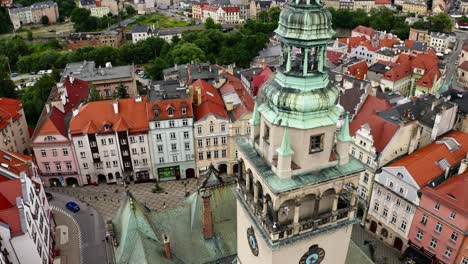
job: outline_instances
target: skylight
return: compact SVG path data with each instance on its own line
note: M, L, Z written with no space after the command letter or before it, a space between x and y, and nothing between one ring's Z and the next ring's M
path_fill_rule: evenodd
M457 150L461 146L455 139L451 138L443 138L435 143L439 144L443 144L442 143L446 145L449 150L449 151L453 151Z

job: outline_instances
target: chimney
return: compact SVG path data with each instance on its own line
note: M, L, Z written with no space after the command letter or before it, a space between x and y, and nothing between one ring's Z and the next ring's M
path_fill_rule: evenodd
M335 81L338 82L342 82L343 78L343 75L341 74L336 74L335 77Z
M197 86L196 88L197 98L197 105L200 105L202 103L202 99L201 88Z
M72 113L74 118L76 116L79 114L79 107L78 107L74 109L73 109Z
M466 172L467 172L468 164L468 152L467 154L467 158L463 159L461 162L459 169L458 174L462 174Z
M116 100L115 100L112 102L114 113L117 114L119 113L118 102L117 98Z
M165 255L167 259L171 259L172 257L172 253L170 243L169 237L167 235L163 235L163 240L165 252Z
M46 110L46 112L49 113L51 109L50 108L50 104L48 103L45 104Z
M226 102L226 110L228 111L232 111L233 109L233 102Z
M174 64L174 69L177 70L178 70L178 65L176 64Z
M213 237L214 235L213 219L212 214L210 199L211 198L211 194L209 190L204 190L203 192L202 190L203 208L203 234L205 239L209 239Z

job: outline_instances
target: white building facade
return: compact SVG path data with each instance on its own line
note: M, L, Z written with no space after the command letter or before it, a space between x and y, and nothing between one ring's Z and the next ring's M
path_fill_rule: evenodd
M155 177L160 181L177 179L176 180L195 177L196 166L195 161L195 152L193 130L193 114L190 99L172 99L148 103L149 123L150 128L149 133L150 147L152 159L152 167Z

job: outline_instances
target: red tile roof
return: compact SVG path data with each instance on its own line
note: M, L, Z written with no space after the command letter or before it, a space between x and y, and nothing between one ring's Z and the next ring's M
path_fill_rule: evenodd
M369 27L361 26L362 25L358 26L351 31L359 33L362 34L364 34L371 37L377 34L377 33L373 28Z
M383 47L387 47L391 48L396 44L400 42L400 39L396 37L392 38L385 37L379 41L380 46Z
M110 125L112 131L117 131L142 132L147 131L149 128L146 105L146 97L142 97L138 103L136 98L118 99L118 113L114 113L113 100L98 101L89 103L79 108L79 113L70 120L70 134L77 134L103 132L104 131L104 125Z
M361 128L364 124L368 124L371 129L370 131L372 136L374 140L374 146L378 152L382 152L390 141L398 129L398 127L390 122L388 122L382 118L377 115L377 112L390 109L392 108L390 104L384 99L377 98L376 96L368 95L365 101L356 115L350 124L350 132L353 137L356 134L357 130Z
M371 41L373 40L367 40L363 42L359 45L367 48L367 50L375 52L376 51L380 49L380 44L378 42L374 43ZM376 45L372 45L374 44L378 44Z
M468 61L464 61L461 65L458 66L458 68L462 69L464 71L468 71Z
M29 176L31 176L30 162L32 161L32 157L19 153L0 150L0 164L6 164L1 166L3 167L3 168L8 170L17 175L18 175L22 172L24 172ZM8 165L8 168L5 167L5 165Z
M240 12L240 7L224 7L222 8L225 12L230 13Z
M359 79L365 79L368 71L368 66L366 62L366 61L363 60L350 66L348 68L347 74L351 75Z
M262 69L259 73L252 76L252 80L251 82L252 88L252 92L254 96L258 96L257 95L259 92L260 88L269 78L271 73L273 72L270 67L266 66L266 67Z
M334 64L339 64L340 60L347 54L345 53L336 51L328 50L326 52L327 59L333 63Z
M36 129L37 133L36 135L55 135L59 134L65 136L67 136L67 132L65 126L65 114L55 107L52 107L52 108L49 114L45 117L45 121L42 124L39 129Z
M164 100L153 102L148 102L147 105L148 116L149 120L159 120L170 119L189 118L193 118L193 113L191 105L191 99L171 99L169 100ZM174 111L172 116L169 116L168 111L170 107ZM154 113L157 108L158 112L158 118L155 117ZM183 115L182 111L183 106L186 110L186 113Z
M468 44L464 44L466 45L463 45L462 50L463 48L463 50L468 52ZM468 26L468 22L464 22L467 23L467 27Z
M400 63L398 66L393 67L392 69L385 73L384 78L388 80L395 81L399 80L411 74L411 63L408 61Z
M360 36L358 36L346 38L339 38L338 40L339 42L347 45L348 47L348 53L351 52L352 49L360 45L361 42L366 40L366 37L362 35Z
M254 105L254 101L251 95L248 93L241 80L232 75L227 73L226 76L227 79L220 89L222 95L229 93L235 92L240 99L240 103L234 106L232 113L235 120L237 120L247 113L253 112Z
M452 167L459 163L464 158L465 158L468 151L468 134L457 131L453 131L443 137L446 138L453 138L461 147L451 151L445 144L438 141L432 143L389 165L389 167L405 167L420 187L424 186L437 177L443 174L445 172L437 162L445 158L449 165Z
M22 108L21 101L16 99L6 98L0 98L0 129L2 129L10 124L9 123L10 118L14 121L18 120L21 116L22 115L18 113Z
M0 222L6 223L10 227L10 231L12 234L14 236L22 234L21 227L19 212L18 208L16 206L16 197L22 197L21 179L15 179L11 180L0 182L0 193L2 197L0 200Z
M391 0L375 0L375 5L387 5L391 4Z
M225 108L224 103L216 88L207 82L203 80L197 80L192 84L193 94L194 109L195 117L197 121L204 118L209 115L212 114L222 118L227 118L228 116ZM201 102L198 102L198 92L202 93L201 94Z
M434 67L425 74L422 78L417 81L416 85L418 86L422 86L428 88L432 88L433 86L434 81L440 77L441 75L439 70L438 67Z
M63 84L66 88L68 97L68 101L66 105L64 106L65 112L66 113L68 113L78 106L83 102L85 102L89 95L89 86L87 82L74 78L72 83L69 78L66 78Z
M460 175L455 175L450 178L435 188L425 187L421 190L423 194L438 198L438 201L442 200L444 201L453 208L459 208L460 211L468 211L468 196L464 187L468 186L468 171Z

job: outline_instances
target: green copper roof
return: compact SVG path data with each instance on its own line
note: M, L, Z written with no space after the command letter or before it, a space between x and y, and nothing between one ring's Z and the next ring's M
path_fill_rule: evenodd
M214 186L210 183L211 203L215 235L213 238L205 240L203 236L203 224L202 220L203 208L203 200L200 193L195 193L188 197L182 206L158 212L148 209L136 200L128 196L113 221L117 239L119 243L115 255L118 264L131 264L182 263L186 264L215 263L220 260L231 260L235 257L237 250L236 227L236 199L234 193L235 185L228 183L220 186ZM162 239L163 234L169 236L173 256L171 260L166 259Z
M337 136L338 140L339 140L343 142L351 142L352 140L349 130L349 112L347 112L346 115L344 122Z
M281 40L283 42L299 46L306 46L314 44L325 44L333 37L335 33L332 28L332 20L330 12L314 1L299 0L301 1L289 1L286 6L282 11L280 15L278 26L275 32Z
M350 159L348 163L343 165L337 165L319 170L292 176L291 178L280 178L271 170L271 166L264 161L258 154L254 148L249 144L247 139L243 138L238 138L237 141L238 150L244 154L245 158L252 162L253 165L259 176L263 178L272 192L279 193L288 191L306 186L328 181L345 176L357 173L364 171L364 167L361 162L350 156Z
M294 154L294 152L291 147L289 140L289 136L288 127L285 127L284 133L281 146L277 150L278 154L282 156L289 156L293 154Z
M251 120L250 119L251 124L255 126L260 124L260 118L258 110L258 104L257 97L255 97L254 100L254 108Z

